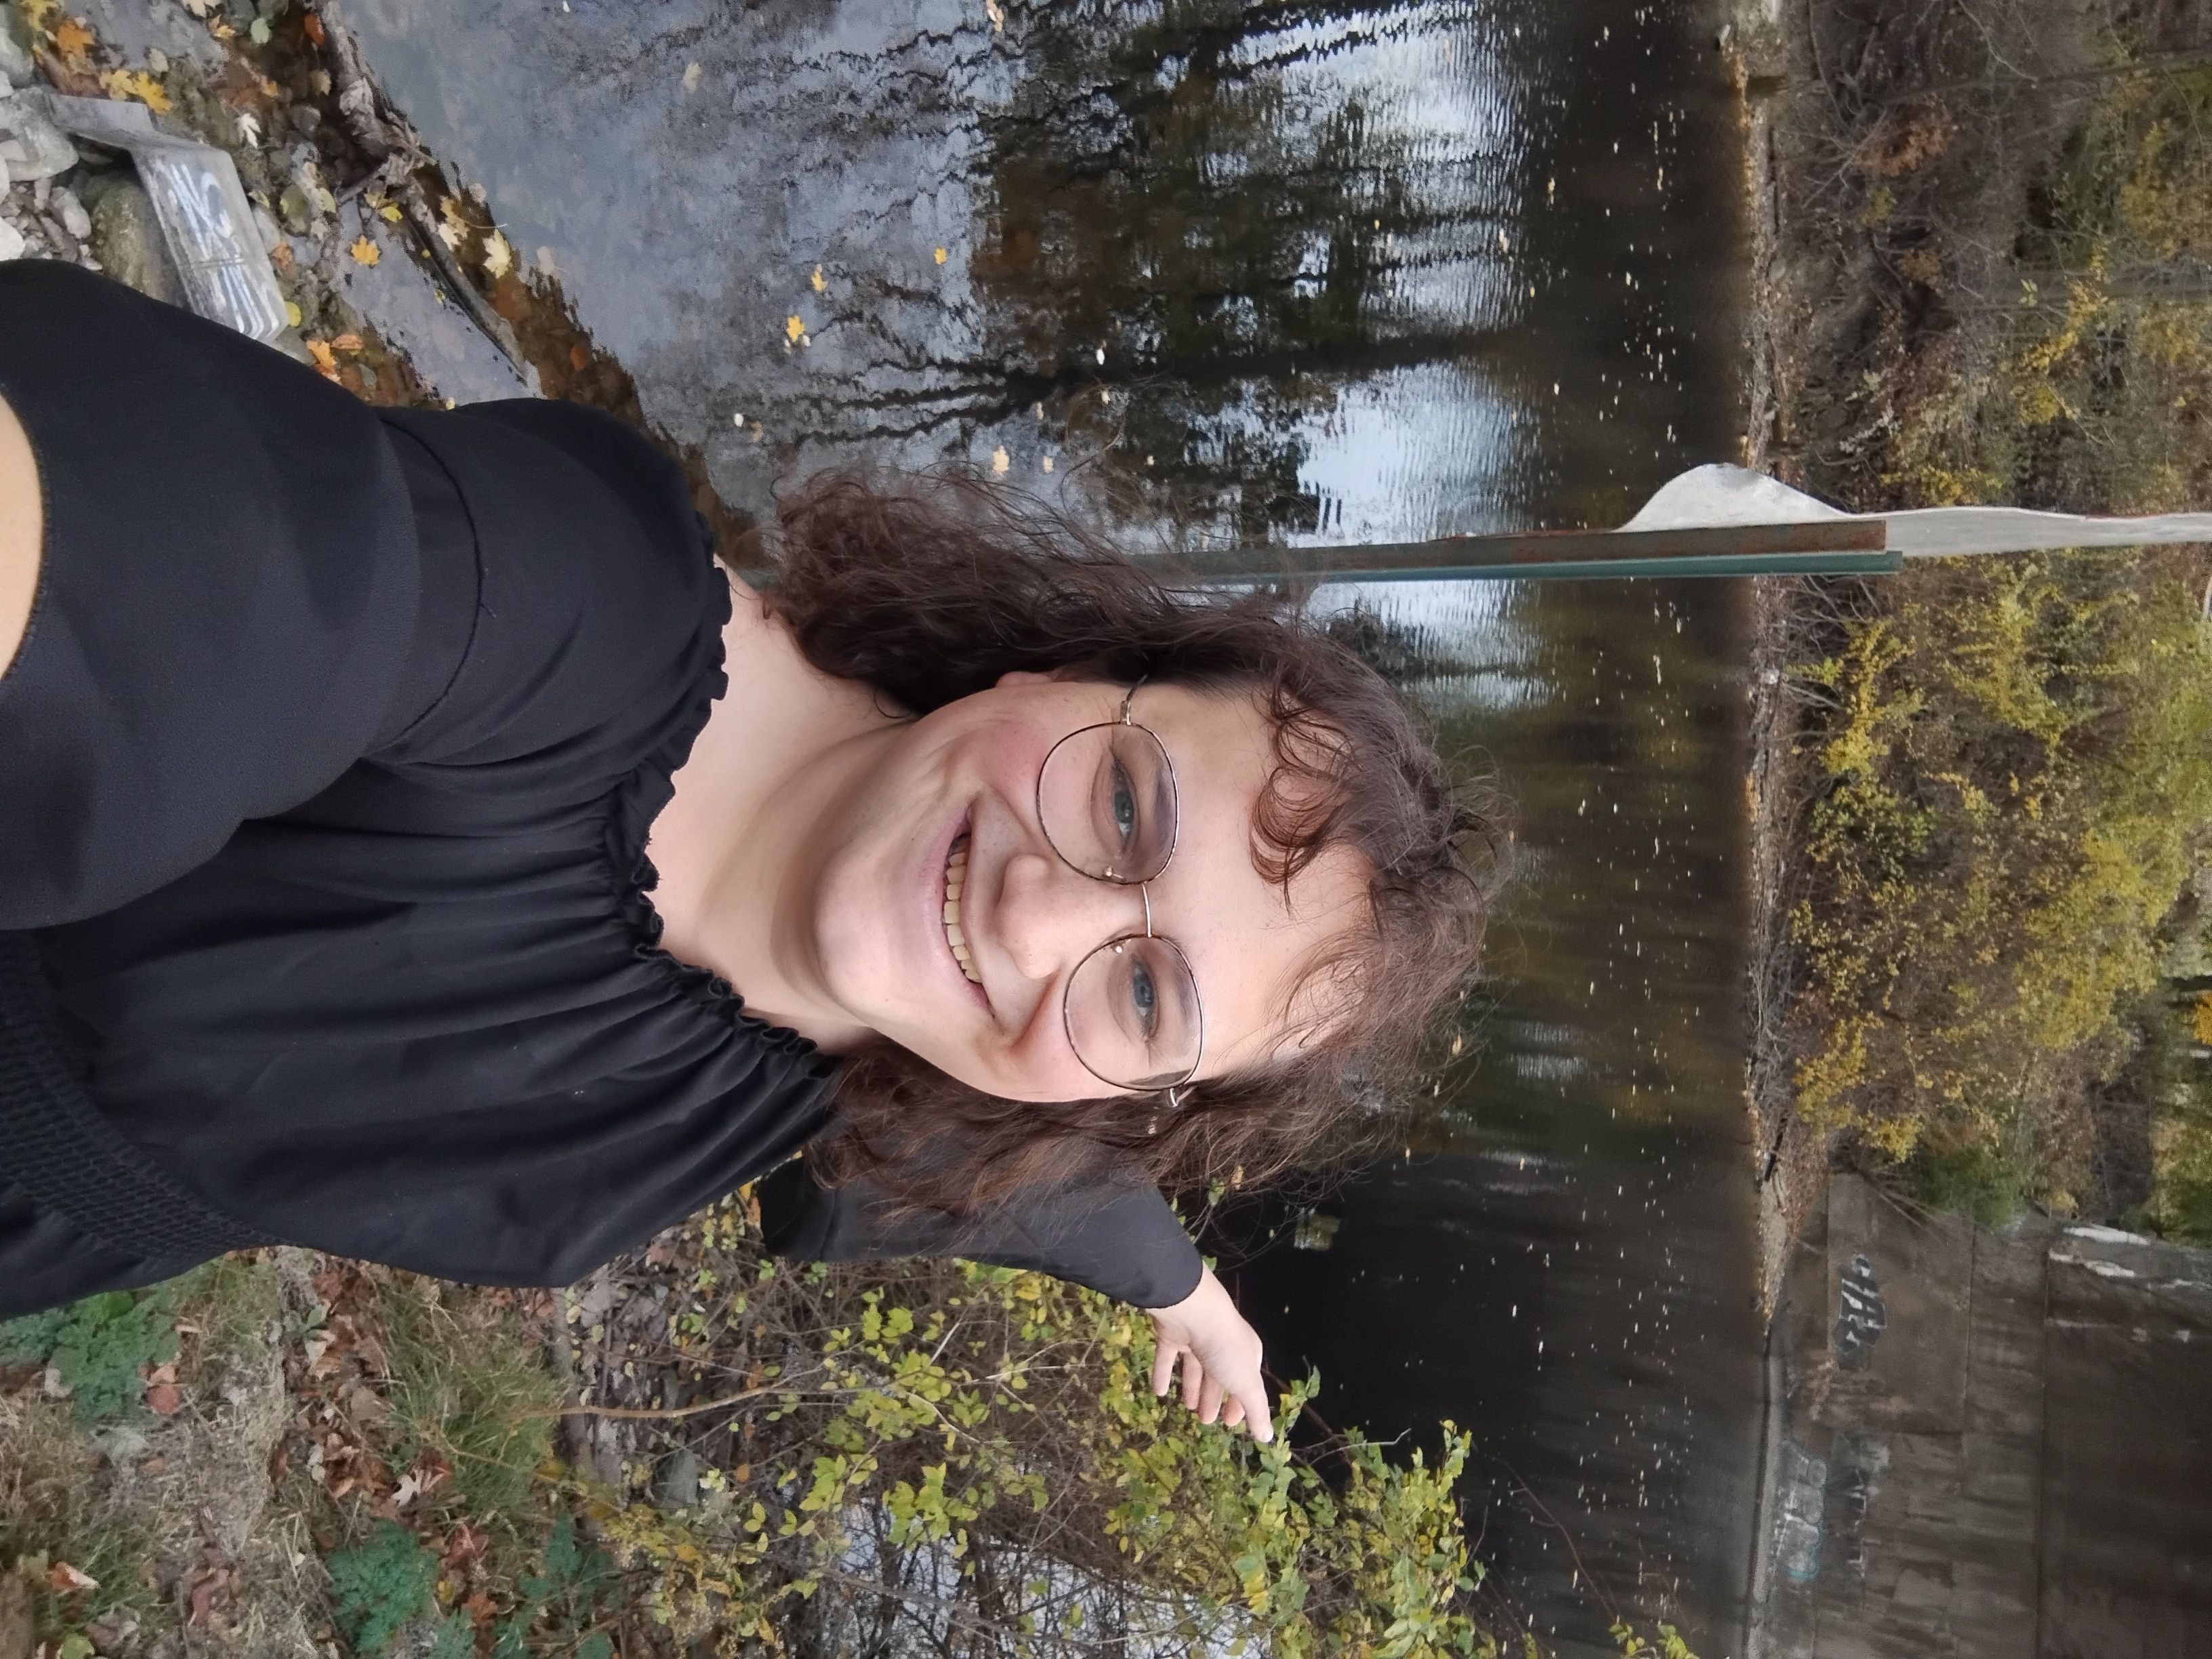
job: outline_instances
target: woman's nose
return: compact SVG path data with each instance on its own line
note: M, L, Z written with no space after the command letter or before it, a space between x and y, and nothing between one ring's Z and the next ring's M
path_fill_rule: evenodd
M1069 968L1109 939L1143 929L1143 901L1139 889L1087 878L1052 855L1023 853L1008 860L998 911L999 942L1024 978L1042 981Z

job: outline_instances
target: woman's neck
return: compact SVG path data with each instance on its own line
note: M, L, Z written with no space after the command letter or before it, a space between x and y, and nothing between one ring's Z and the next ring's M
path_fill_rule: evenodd
M844 1015L823 988L813 939L812 900L844 799L862 781L899 724L868 687L823 674L805 660L790 633L739 583L724 643L729 684L674 779L674 794L651 827L647 849L660 875L653 899L663 922L663 946L679 959L714 970L738 990L753 1015L795 1029L831 1053L850 1051L871 1035Z

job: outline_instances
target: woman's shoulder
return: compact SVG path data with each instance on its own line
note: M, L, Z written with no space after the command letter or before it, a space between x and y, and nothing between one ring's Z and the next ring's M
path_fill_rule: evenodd
M477 405L454 411L391 411L385 419L428 450L449 481L459 507L441 526L418 514L426 568L444 559L472 564L471 585L450 585L446 605L468 613L447 618L441 632L465 643L442 696L396 742L389 759L512 767L543 758L586 786L599 757L618 763L654 737L675 713L720 691L720 640L729 596L681 467L620 420L580 406L536 401Z

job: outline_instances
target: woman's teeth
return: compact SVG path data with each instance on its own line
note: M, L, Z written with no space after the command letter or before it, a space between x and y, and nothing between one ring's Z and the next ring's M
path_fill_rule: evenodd
M982 981L976 971L959 921L960 901L964 886L968 860L968 838L964 834L955 841L946 863L943 926L952 954L967 980L980 986Z

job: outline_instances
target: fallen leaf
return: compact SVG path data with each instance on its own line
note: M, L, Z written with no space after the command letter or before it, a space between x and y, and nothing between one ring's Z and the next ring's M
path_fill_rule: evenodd
M513 249L501 233L495 229L485 239L483 249L484 267L487 274L495 281L505 275L513 266Z
M157 1415L163 1416L173 1415L182 1405L182 1393L173 1382L150 1382L146 1390L145 1399L148 1408Z
M571 346L568 356L572 369L580 372L588 366L590 360L589 349L580 342Z
M305 11L303 20L303 30L307 39L319 47L325 43L326 36L325 27L317 12L310 9Z
M357 333L348 331L333 337L330 343L335 351L358 352L363 349L363 342Z
M814 269L811 280L811 285L815 292L820 293L825 292L828 285L821 265L817 264Z
M695 61L689 64L684 71L681 79L683 88L687 94L696 88L703 77L703 65Z
M329 379L337 379L337 369L329 343L319 339L308 339L304 343L319 372ZM313 1347L317 1338L312 1334L309 1339L311 1358L310 1374L326 1355ZM329 1346L326 1338L323 1345L325 1348Z
M1053 456L1048 455L1042 459L1042 471L1048 474L1054 471L1054 461Z
M167 92L153 76L143 71L115 70L100 76L100 84L113 100L135 100L144 104L155 113L168 112L173 106Z
M799 314L793 313L787 318L786 326L787 340L795 343L805 331L805 324Z
M1004 477L1010 469L1011 460L1007 451L1002 444L994 449L991 459L994 476Z
M481 1628L490 1622L496 1614L497 1606L485 1592L478 1590L460 1603L459 1610L465 1613L477 1627Z
M294 269L296 260L292 248L287 243L280 242L270 252L271 262L280 272L289 273ZM297 326L301 319L295 305L288 301L288 314L293 325Z
M378 208L379 215L389 222L395 223L400 222L404 216L401 209L395 204L386 202Z
M72 67L83 69L87 54L96 43L96 37L82 20L72 17L65 17L53 31L52 38L56 49Z
M941 246L934 249L934 259L936 264L942 265L946 263L948 257L948 250Z
M47 1582L53 1589L64 1593L88 1591L99 1588L98 1581L68 1562L56 1562L47 1573Z
M349 246L349 252L356 262L365 266L375 266L380 259L380 247L366 234L359 237Z

